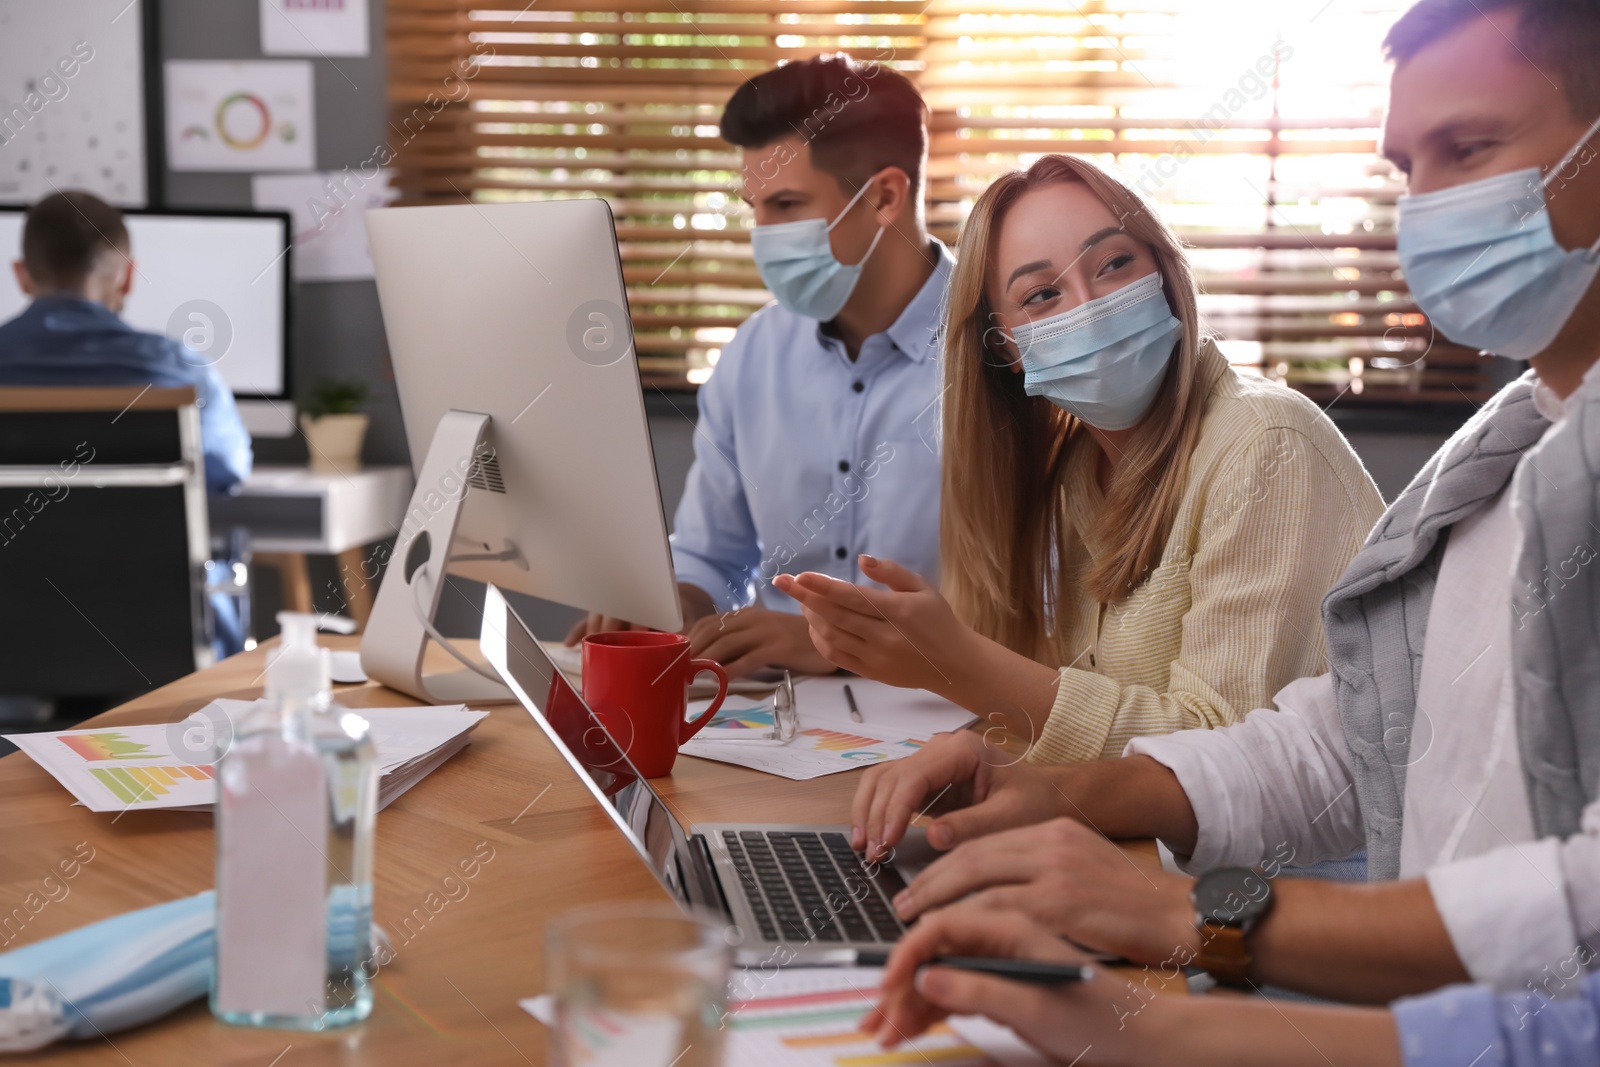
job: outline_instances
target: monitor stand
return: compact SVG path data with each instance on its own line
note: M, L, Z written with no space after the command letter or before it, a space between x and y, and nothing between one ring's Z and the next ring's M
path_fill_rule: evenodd
M445 584L448 559L467 489L467 465L478 455L486 436L491 416L451 409L439 420L380 587L361 643L361 663L368 676L388 687L435 704L511 703L515 698L505 684L472 670L424 673L424 657L430 638L459 660L463 655L432 625ZM494 676L494 668L485 664L482 670ZM442 487L456 485L454 493Z

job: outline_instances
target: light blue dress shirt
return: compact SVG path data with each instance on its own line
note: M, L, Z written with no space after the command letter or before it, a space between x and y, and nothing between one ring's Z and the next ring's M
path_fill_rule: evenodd
M700 390L694 461L676 517L671 549L678 579L704 589L721 612L748 605L758 597L762 606L793 613L799 605L769 584L775 574L813 570L852 582L862 581L856 558L863 553L900 562L932 582L937 579L940 472L937 337L953 256L936 240L938 263L924 286L885 332L867 337L853 363L840 340L825 333L819 323L771 303L751 316L724 348L711 378Z
M116 386L195 387L200 414L206 485L211 493L226 492L250 473L252 462L251 440L237 412L232 394L216 371L169 337L136 331L101 303L70 297L48 296L35 299L20 315L0 325L0 386Z
M1578 974L1578 964L1585 961L1578 952L1567 962L1568 978L1548 967L1540 984L1544 991L1501 995L1486 986L1453 986L1425 996L1404 999L1392 1005L1405 1064L1409 1067L1589 1067L1600 1064L1600 974Z

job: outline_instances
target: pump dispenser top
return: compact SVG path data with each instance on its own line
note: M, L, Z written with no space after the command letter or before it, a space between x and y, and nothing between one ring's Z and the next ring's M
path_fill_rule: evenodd
M272 705L286 710L299 707L324 708L331 696L330 656L327 650L316 645L317 619L313 614L280 611L277 616L281 632L281 646L268 667L264 695Z

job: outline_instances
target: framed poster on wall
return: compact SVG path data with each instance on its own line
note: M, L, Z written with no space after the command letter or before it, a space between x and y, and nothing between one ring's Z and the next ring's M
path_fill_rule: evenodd
M237 61L169 60L165 65L166 145L170 166L177 171L230 171L311 170L314 166L314 105L312 64L305 60L269 60Z
M156 62L156 0L0 0L0 202L31 202L58 189L85 189L121 207L141 207L160 203L160 145L151 116L159 113L159 73Z

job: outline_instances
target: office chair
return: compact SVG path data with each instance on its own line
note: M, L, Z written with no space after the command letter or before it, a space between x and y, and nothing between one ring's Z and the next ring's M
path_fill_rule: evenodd
M32 694L48 698L135 694L166 683L213 663L204 583L209 542L199 415L193 388L0 388L0 686L0 693Z

